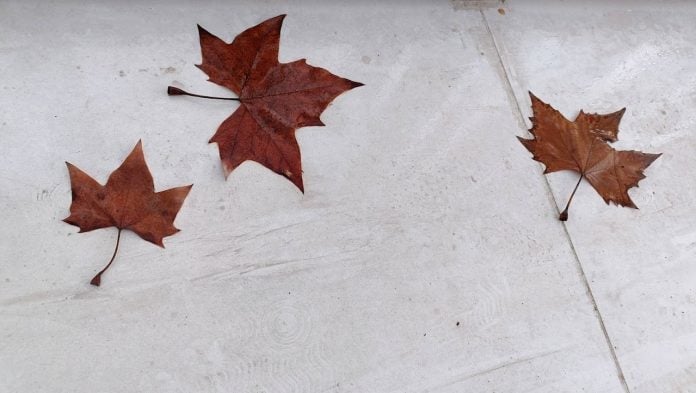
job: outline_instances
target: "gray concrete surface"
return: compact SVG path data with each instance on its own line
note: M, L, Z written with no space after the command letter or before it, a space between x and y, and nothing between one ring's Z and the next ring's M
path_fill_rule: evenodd
M667 392L696 392L696 263L696 204L696 114L696 5L686 2L359 2L78 2L0 2L0 202L4 215L0 231L0 392ZM366 85L340 96L321 117L327 126L299 129L306 193L256 163L245 163L224 182L216 147L206 142L237 104L166 96L166 85L174 84L206 95L230 94L212 83L193 65L200 62L196 22L227 41L249 26L286 12L279 58L285 63L299 58ZM577 179L574 174L544 175L514 136L526 136L529 89L571 118L580 110L611 111L627 106L617 147L664 153L647 171L647 179L629 193L641 210L607 207L586 182L581 186L566 225L555 219ZM118 232L112 228L82 234L62 221L70 206L70 185L64 161L72 162L103 183L140 138L158 190L194 182L194 186L176 221L182 232L166 239L164 251L126 232L117 259L97 290L87 282L109 259Z

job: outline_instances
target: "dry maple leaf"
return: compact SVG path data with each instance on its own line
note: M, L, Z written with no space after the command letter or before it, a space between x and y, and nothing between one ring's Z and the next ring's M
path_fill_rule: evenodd
M333 99L344 92L363 84L336 76L324 69L307 65L305 58L289 63L279 63L278 56L281 25L285 15L281 15L265 21L241 33L229 45L198 25L203 62L198 67L209 76L208 80L233 91L239 98L225 98L238 101L240 105L233 114L224 121L209 142L218 144L225 177L245 160L256 161L293 182L300 190L304 191L299 147L295 137L295 129L305 126L323 126L319 116ZM168 95L188 95L205 98L226 99L188 93L175 87L169 86Z
M661 155L644 153L637 151L621 151L613 149L607 142L617 141L618 126L625 109L606 115L580 113L574 121L567 120L561 113L536 97L530 92L533 113L531 133L534 139L517 138L534 155L533 159L545 165L545 174L563 170L577 171L581 175L564 209L559 218L562 222L568 219L568 209L581 181L584 177L607 203L612 202L621 206L637 208L628 195L628 189L638 186L638 182L644 178L643 170Z
M153 179L145 161L140 140L133 150L121 165L110 175L105 187L75 166L67 162L72 188L72 203L70 207L70 216L64 219L66 223L80 227L80 233L112 226L118 228L116 248L110 261L91 281L92 285L99 286L101 276L109 267L115 258L120 240L121 230L126 229L131 230L144 239L159 246L164 247L162 239L180 231L172 224L192 185L174 188L159 192L154 192Z

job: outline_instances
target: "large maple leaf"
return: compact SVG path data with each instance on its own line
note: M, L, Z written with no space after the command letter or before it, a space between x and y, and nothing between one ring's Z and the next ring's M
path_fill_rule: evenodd
M174 188L159 192L154 191L153 179L145 161L140 140L133 150L121 165L109 177L107 183L103 186L74 165L67 163L72 189L72 203L70 207L70 215L63 221L80 228L80 233L113 226L118 228L118 234L116 248L110 262L92 279L91 284L99 287L101 274L110 266L116 255L122 229L131 230L147 241L164 248L162 238L178 233L178 229L174 227L173 222L190 190L192 185Z
M232 115L222 122L210 143L217 143L225 177L245 160L253 160L261 164L292 181L300 190L304 192L300 152L294 133L297 128L307 126L323 126L320 115L334 98L344 92L363 84L334 75L325 69L307 65L305 58L289 63L279 63L278 58L280 31L285 14L265 21L240 33L229 45L198 25L203 62L198 67L209 76L209 81L229 89L238 95L240 105ZM215 98L192 94L171 86L167 89L170 96L183 94L207 98Z
M608 205L611 202L621 206L637 208L628 194L628 188L637 187L639 181L645 178L643 171L662 154L643 153L638 151L624 151L616 150L607 143L618 140L618 126L625 109L606 115L580 113L574 121L570 121L554 108L540 100L530 92L533 113L531 132L533 139L518 138L521 142L533 155L533 159L545 165L545 174L563 170L571 170L579 173L580 177L559 220L567 221L569 205L582 179L586 179Z

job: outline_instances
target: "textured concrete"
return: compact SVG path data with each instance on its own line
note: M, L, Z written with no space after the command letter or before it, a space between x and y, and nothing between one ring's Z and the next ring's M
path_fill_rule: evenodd
M696 392L695 233L695 167L696 5L646 2L620 6L598 3L469 1L317 3L303 2L161 2L137 3L0 2L0 205L5 216L0 231L0 392L618 392ZM307 58L309 63L366 84L339 97L321 117L327 126L302 128L297 134L302 151L306 193L256 163L245 163L224 182L216 146L206 142L236 104L165 95L169 83L207 95L230 95L193 66L200 61L196 22L227 41L249 26L287 12L281 39L280 61ZM648 178L630 193L642 210L607 207L586 182L581 186L565 225L555 219L577 179L572 173L546 176L514 136L526 136L525 117L531 116L527 89L572 117L582 108L594 112L627 108L617 147L665 153L647 172ZM60 220L69 214L70 186L64 160L73 163L103 183L117 166L140 138L158 190L194 182L194 186L176 221L182 232L166 239L163 250L125 231L117 259L97 289L87 282L110 258L117 232L112 228L82 234Z
M667 392L696 392L696 268L695 257L696 177L692 170L696 165L696 110L696 3L582 3L569 6L562 3L537 3L511 4L503 18L494 9L485 12L498 46L517 101L525 117L529 114L529 100L525 91L530 90L569 116L575 116L581 108L597 111L611 111L627 106L616 147L664 153L645 173L649 177L630 193L640 210L607 207L587 183L582 185L573 203L568 230L591 287L631 392L640 393ZM548 176L558 206L562 209L576 180L573 174L555 174Z

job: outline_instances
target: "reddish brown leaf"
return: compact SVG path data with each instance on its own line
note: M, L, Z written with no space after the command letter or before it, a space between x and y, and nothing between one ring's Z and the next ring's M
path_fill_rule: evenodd
M587 114L581 111L575 121L571 122L556 110L530 93L534 117L529 118L534 126L529 130L534 139L517 138L534 155L533 159L544 164L546 168L544 173L550 173L562 170L576 171L581 175L564 211L559 218L565 222L570 203L581 180L585 178L607 203L612 202L622 206L637 208L628 195L628 189L637 186L639 181L645 177L642 171L661 155L644 153L637 151L619 151L611 147L607 142L617 140L618 126L625 109L607 115Z
M72 190L72 203L70 209L71 215L64 219L65 222L79 227L81 233L112 226L119 229L119 241L121 230L126 229L133 231L142 238L163 248L162 239L179 231L173 224L175 218L192 185L175 188L155 193L153 179L145 161L140 140L133 150L121 165L110 176L105 186L101 185L88 175L70 163L66 163L69 171ZM99 285L101 275L113 261L113 257L108 265L93 279L92 284Z
M602 139L609 142L616 142L618 139L618 134L619 130L618 127L622 117L625 112L626 108L622 108L621 110L609 114L601 115L596 113L592 114L587 114L581 110L575 121L576 123L585 122L588 124L588 129L593 133Z
M244 31L228 44L199 26L200 41L203 61L198 67L208 75L210 81L231 90L238 95L240 104L236 111L221 124L209 143L218 143L225 176L246 160L256 161L292 181L300 190L304 191L299 147L295 137L295 129L306 126L323 126L320 115L334 98L346 91L363 85L334 75L324 69L307 65L305 58L289 63L279 63L278 58L280 31L285 15L280 15ZM189 94L180 89L169 87L169 95Z

